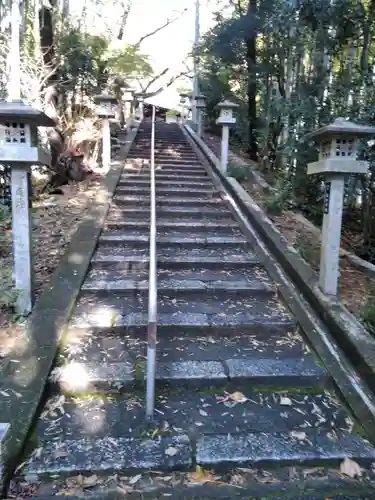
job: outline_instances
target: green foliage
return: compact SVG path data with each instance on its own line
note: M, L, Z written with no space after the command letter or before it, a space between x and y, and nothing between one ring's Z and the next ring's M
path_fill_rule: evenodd
M241 146L244 151L253 151L251 136L254 126L259 158L259 168L273 186L275 179L288 179L290 183L287 189L283 188L268 200L269 210L278 212L288 205L288 199L293 199L297 206L315 222L320 220L322 209L322 193L321 178L306 175L307 163L317 160L317 153L313 144L302 139L307 133L332 121L341 115L359 123L375 125L375 101L373 69L375 62L375 42L373 38L375 27L375 3L350 0L287 2L283 0L265 0L257 1L230 2L231 8L216 14L216 25L206 34L200 47L201 89L207 97L207 119L211 132L219 132L215 123L217 116L216 103L225 96L241 105L236 112L237 122L231 134L231 141ZM370 163L370 172L360 185L351 181L346 184L345 207L353 207L360 194L363 202L355 216L357 231L363 235L363 249L375 248L375 226L372 215L375 209L375 149L364 143L361 155ZM255 60L249 58L249 44L256 37ZM256 124L252 120L251 105L256 102Z
M375 290L373 294L373 295L369 298L364 306L361 311L361 317L366 326L370 332L374 335L375 335Z
M108 56L108 41L103 37L91 35L87 33L83 33L77 28L70 28L63 32L58 39L57 49L61 56L62 62L61 73L65 76L64 87L73 91L79 85L84 93L91 93L100 83L104 71L106 67Z
M249 166L240 165L242 166L240 166L233 163L229 162L228 167L228 174L229 176L234 178L239 182L244 182L248 180L249 180Z
M12 269L8 268L0 268L0 308L6 309L10 308L14 305L17 295L13 285L12 274Z
M126 45L124 48L113 51L107 60L107 66L109 70L117 75L131 78L133 77L144 78L152 75L153 71L152 67L147 56L140 53L136 45Z
M320 263L320 246L321 245L317 244L316 238L311 237L313 236L308 237L305 235L298 235L296 238L295 245L294 245L297 249L302 257L313 269L318 270Z
M288 209L292 208L293 204L292 202L293 198L293 191L291 182L280 179L277 182L274 188L266 199L265 204L266 211L271 214L277 215Z
M11 221L11 215L10 210L7 205L0 204L0 257L8 256L10 252L11 248L11 240L8 233L7 229L9 228Z
M77 92L77 87L82 95L89 95L100 90L106 84L109 73L115 74L117 79L136 78L144 78L153 74L152 67L147 56L140 53L138 47L134 45L126 45L120 49L111 47L108 39L102 36L97 36L83 32L78 29L67 26L58 39L57 47L62 63L61 72L64 77L64 88Z
M14 305L16 294L14 290L12 279L12 270L3 264L0 267L0 308L8 308ZM0 257L8 258L11 251L11 241L8 230L11 222L11 216L9 208L5 205L0 204Z

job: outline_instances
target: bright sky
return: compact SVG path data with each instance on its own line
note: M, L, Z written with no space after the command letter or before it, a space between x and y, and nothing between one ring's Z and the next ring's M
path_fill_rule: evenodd
M149 55L155 71L159 72L168 67L172 71L167 76L166 80L183 69L183 62L192 47L194 35L195 0L133 0L133 6L126 27L124 41L128 43L136 42L142 36L162 25L169 18L173 18L180 12L187 8L182 17L161 31L146 40L141 46L141 51ZM106 24L116 32L114 26L118 23L121 14L116 0L105 0L107 6L104 10L102 18L95 17L95 21L91 25L96 27L95 31L104 32ZM216 7L216 0L200 0L200 29L202 34L213 24L212 14ZM176 88L180 86L193 86L188 82L180 81L172 85L169 89L158 96L158 104L172 105L171 100L176 103L180 100L176 93ZM72 10L76 8L83 8L78 6L81 2L75 0L70 0ZM152 90L157 89L153 86Z

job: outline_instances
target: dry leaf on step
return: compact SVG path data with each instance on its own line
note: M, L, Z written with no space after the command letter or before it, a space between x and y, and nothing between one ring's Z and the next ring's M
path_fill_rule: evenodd
M340 471L341 473L346 475L351 478L359 477L362 476L362 472L361 468L358 463L348 458L346 458L340 465Z
M56 458L60 458L68 456L68 452L65 452L67 451L57 449L54 453L54 457Z
M230 395L230 399L232 399L234 401L242 403L246 401L247 401L247 399L244 394L238 391L235 392L231 394Z
M221 478L218 476L214 476L212 472L207 470L204 470L201 466L197 466L195 472L191 473L188 474L189 481L193 483L198 483L202 484L209 483L214 483L219 484L219 481L217 481Z
M292 402L290 398L283 396L281 396L280 399L280 404L283 405L288 406L292 406Z
M89 488L95 486L97 483L98 485L98 476L94 474L95 475L87 476L89 477L84 477L83 481L83 485L85 488Z
M142 477L142 476L143 475L139 474L133 477L129 480L129 484L132 485L136 484Z
M305 432L301 431L292 431L291 433L290 431L290 436L301 441L304 441L306 438L307 437Z
M179 451L174 447L171 446L169 447L165 450L165 454L169 456L174 456Z

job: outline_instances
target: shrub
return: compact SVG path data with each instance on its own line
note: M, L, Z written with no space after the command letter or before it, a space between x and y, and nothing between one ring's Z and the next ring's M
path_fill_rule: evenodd
M292 182L281 179L277 181L274 189L265 201L265 208L267 212L271 214L278 215L284 211L293 207L294 206L293 199L293 191Z
M368 330L374 335L375 335L375 289L373 293L367 300L361 311L361 318L365 325Z
M237 165L233 163L229 162L228 167L228 174L229 176L234 178L239 182L243 182L249 180L249 167L244 165Z

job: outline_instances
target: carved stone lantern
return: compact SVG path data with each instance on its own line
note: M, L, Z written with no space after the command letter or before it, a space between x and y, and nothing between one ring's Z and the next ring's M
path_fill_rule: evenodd
M11 167L12 219L14 270L14 277L17 294L16 306L18 314L25 315L31 312L33 301L32 237L31 207L29 202L31 186L29 179L30 168L34 165L41 165L50 166L50 152L47 146L42 144L38 131L38 126L47 127L55 126L55 122L44 113L26 104L21 100L6 102L0 102L0 163Z
M319 152L319 161L308 164L307 175L321 174L325 179L324 198L324 213L323 218L319 284L323 292L329 295L336 295L339 275L339 261L342 217L345 177L351 174L365 174L368 168L367 162L358 160L357 156L360 137L375 136L375 127L362 126L348 121L343 118L337 118L333 123L308 134L305 138L314 140L317 144Z
M186 122L185 121L186 114L185 111L186 102L188 97L188 94L184 93L180 93L180 101L182 112L181 116L182 118L182 123Z
M215 123L222 125L221 157L221 170L224 175L228 174L227 173L227 169L229 149L229 127L236 123L236 119L233 114L234 110L240 107L236 104L227 100L225 100L216 105L219 110L219 116Z
M111 155L110 119L115 117L115 108L117 104L117 98L113 96L103 94L101 95L94 96L94 102L96 106L96 112L98 116L102 119L102 166L104 171L106 172L110 169Z
M145 97L144 93L140 92L142 93L136 93L135 96L138 102L139 115L138 116L138 117L141 122L144 118L144 101Z
M133 88L128 87L124 87L123 89L122 87L122 98L124 113L124 115L126 123L130 122L132 117L133 112L134 92L135 92Z
M96 112L99 117L104 119L115 118L115 108L117 104L117 98L114 96L103 94L94 96L94 102L96 106Z
M206 98L203 94L199 94L194 97L195 102L195 106L197 114L197 132L200 137L202 133L203 112L206 107Z

